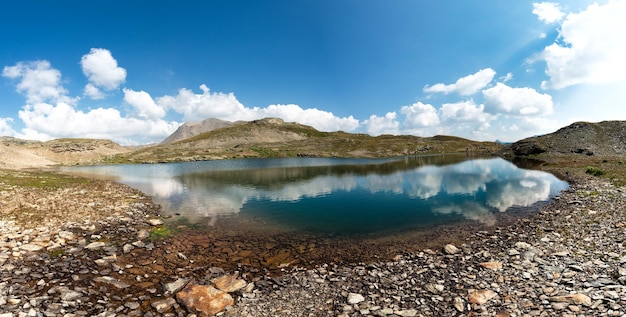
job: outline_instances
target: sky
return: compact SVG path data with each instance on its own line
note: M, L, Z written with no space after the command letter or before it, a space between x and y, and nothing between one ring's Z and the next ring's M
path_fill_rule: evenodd
M182 124L212 118L233 121L275 117L312 126L320 130L370 134L451 135L477 140L509 142L554 131L577 121L626 120L626 0L541 2L525 1L467 0L415 1L411 0L280 0L258 1L226 0L204 1L29 1L4 1L0 3L0 135L41 141L69 137L110 139L126 146L161 142Z

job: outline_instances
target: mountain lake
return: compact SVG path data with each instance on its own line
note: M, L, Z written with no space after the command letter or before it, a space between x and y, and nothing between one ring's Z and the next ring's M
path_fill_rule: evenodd
M406 233L433 230L443 226L460 226L470 228L497 226L501 219L508 219L530 214L568 187L567 183L548 173L519 167L503 158L475 158L462 155L440 155L436 156L416 156L381 159L308 158L244 159L173 163L67 167L64 171L94 178L105 178L126 184L142 191L163 207L163 214L171 224L184 225L211 231L227 228L232 232L265 231L314 236L360 238L383 237Z

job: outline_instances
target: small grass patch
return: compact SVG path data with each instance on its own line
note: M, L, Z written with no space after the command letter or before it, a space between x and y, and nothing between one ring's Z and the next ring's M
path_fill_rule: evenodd
M61 249L55 249L50 251L49 250L49 255L51 258L60 257L64 255L65 254L65 250Z
M606 174L607 173L603 170L602 169L591 166L590 166L586 168L586 173L595 176L602 176Z
M157 240L166 239L172 236L173 235L173 231L169 228L168 227L163 225L164 226L160 226L152 228L149 234L149 238L152 240Z

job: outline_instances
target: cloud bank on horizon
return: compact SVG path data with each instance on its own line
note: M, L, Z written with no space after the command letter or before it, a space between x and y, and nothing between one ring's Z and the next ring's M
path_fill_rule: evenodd
M578 104L571 87L581 87L580 91L590 94L601 85L618 87L609 91L614 94L626 85L626 21L626 1L610 1L605 4L592 4L578 12L567 12L559 4L550 2L534 3L531 11L547 29L559 31L553 43L526 57L523 62L531 72L531 66L544 65L545 78L539 82L514 85L515 73L498 69L498 65L484 65L472 73L444 82L434 82L416 89L416 98L385 113L339 116L330 111L291 103L262 106L248 106L239 101L234 92L214 92L205 83L198 83L200 89L181 88L173 95L160 95L132 87L127 82L128 71L114 56L114 52L106 48L90 48L89 53L75 57L85 79L84 89L78 94L69 91L61 71L48 60L23 61L2 67L2 76L25 100L16 117L0 117L0 134L27 139L46 140L57 138L78 137L111 139L125 145L159 142L175 131L182 123L214 118L231 121L276 117L312 126L323 131L365 132L372 135L389 134L410 134L424 136L439 134L454 135L479 140L514 140L533 135L551 132L564 125L583 118L566 116L569 107L589 107L589 104ZM121 102L111 104L108 100L121 93ZM604 93L606 101L624 96ZM536 37L547 37L547 33L539 33ZM561 115L555 115L558 108Z

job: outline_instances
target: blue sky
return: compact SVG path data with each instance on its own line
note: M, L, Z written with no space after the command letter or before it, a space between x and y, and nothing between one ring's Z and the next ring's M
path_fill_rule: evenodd
M320 130L378 134L455 135L472 139L513 141L533 135L551 132L575 121L625 120L626 57L626 1L583 1L551 2L514 1L355 1L114 1L98 3L79 1L17 1L0 3L0 83L0 135L39 140L67 137L107 138L123 144L142 144L161 141L183 123L212 117L231 121L256 119L270 116L311 125Z

